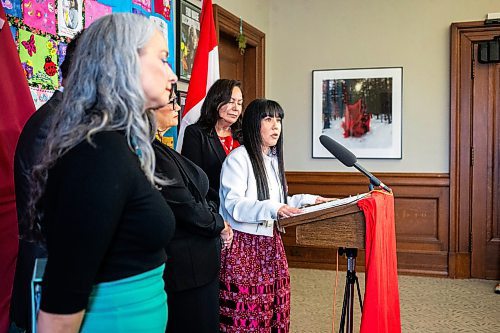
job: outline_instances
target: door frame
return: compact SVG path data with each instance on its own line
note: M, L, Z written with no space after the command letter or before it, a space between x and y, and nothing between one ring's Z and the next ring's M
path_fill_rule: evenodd
M255 69L255 82L244 82L244 85L255 84L256 98L261 98L265 96L265 34L256 28L244 21L243 22L243 31L245 35L247 44L247 52L255 52L255 63L247 63L245 60L245 71ZM240 18L216 4L213 4L213 9L217 41L219 39L221 32L235 37L239 35Z
M474 73L474 43L492 39L499 34L500 25L488 25L481 21L475 22L455 23L451 24L451 44L450 113L450 224L449 272L449 276L455 278L471 278L471 254L472 248L471 244L472 220L471 197L472 185L471 180L472 136L471 119L472 115L470 95L472 90L472 77Z

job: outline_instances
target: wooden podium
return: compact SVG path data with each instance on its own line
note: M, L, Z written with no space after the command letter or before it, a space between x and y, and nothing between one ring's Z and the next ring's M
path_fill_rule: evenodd
M365 220L363 212L357 207L357 201L344 205L311 212L283 219L279 221L281 227L285 228L293 226L296 226L296 243L299 245L324 247L329 248L339 248L343 247L348 248L365 249Z
M324 209L320 209L321 205L318 205L318 210L279 220L280 226L284 228L296 226L296 243L300 245L311 246L316 246L330 248L338 248L338 254L347 256L347 264L346 281L339 333L343 333L345 327L347 333L353 333L353 311L354 297L355 293L354 288L356 285L361 311L363 306L358 279L355 272L357 249L365 249L365 243L366 227L364 214L357 205L358 200L348 204Z

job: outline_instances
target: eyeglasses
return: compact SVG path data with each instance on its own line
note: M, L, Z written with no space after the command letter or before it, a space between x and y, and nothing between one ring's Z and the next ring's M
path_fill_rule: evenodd
M170 105L170 102L175 110L175 106L178 102L178 99L176 91L177 91L177 85L178 84L174 83L171 88L169 99L169 103Z
M170 103L175 107L176 104L178 104L178 98L175 94L174 96L170 98L169 103L170 105Z

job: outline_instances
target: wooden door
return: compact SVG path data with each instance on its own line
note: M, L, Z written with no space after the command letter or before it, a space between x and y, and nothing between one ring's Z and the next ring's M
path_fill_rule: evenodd
M244 108L251 101L256 98L260 98L264 97L265 91L265 76L264 72L265 44L265 34L249 24L243 21L243 32L246 37L247 45L244 54L240 53L236 39L240 28L240 18L232 14L218 5L213 5L214 11L214 17L219 44L219 55L220 77L230 79L239 79L242 83L242 88L244 96Z
M227 79L235 79L243 82L244 78L244 62L245 56L240 53L237 43L234 37L226 33L222 32L219 35L219 55L220 77Z
M471 211L472 215L472 249L471 272L472 277L495 279L500 277L500 217L499 213L500 203L500 159L499 155L500 151L500 64L480 64L475 56L473 66L472 93L471 97L472 101L472 140L473 154L471 163L472 175ZM474 44L473 55L477 54L478 44Z
M450 254L449 259L450 277L470 277L496 279L500 278L500 156L500 64L480 64L477 60L477 50L479 42L493 39L500 34L500 26L489 26L481 22L452 24L451 120L450 174Z

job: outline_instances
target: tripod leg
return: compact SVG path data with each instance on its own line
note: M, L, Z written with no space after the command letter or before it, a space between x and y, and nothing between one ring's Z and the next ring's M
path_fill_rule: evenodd
M353 333L353 316L354 294L354 285L357 280L355 269L355 265L357 252L357 249L351 248L339 248L339 254L346 255L347 259L346 285L345 290L343 307L342 311L342 315L339 332L342 333L344 332L344 326L347 322L347 333ZM359 285L358 287L358 293L359 291Z
M347 327L346 332L348 333L352 333L353 331L353 321L354 315L353 317L354 299L354 284L355 272L351 272L349 271L347 272L349 284L349 297L347 303L347 321L346 319Z
M357 276L355 278L356 284L358 295L358 297L360 305L361 313L363 309L363 303L360 290L359 282Z
M350 289L349 288L349 284L347 276L346 277L346 282L345 286L343 304L342 309L341 320L339 326L339 333L344 333L345 321L347 309L349 294Z

